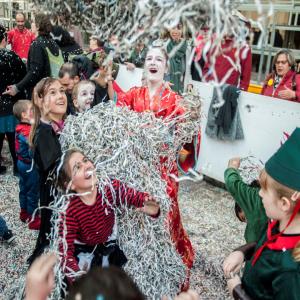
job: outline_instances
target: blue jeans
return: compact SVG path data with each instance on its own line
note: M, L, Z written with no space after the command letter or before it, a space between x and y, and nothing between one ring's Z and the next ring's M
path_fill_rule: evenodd
M0 237L3 237L4 233L8 231L8 228L5 221L1 215L0 216Z
M17 165L19 173L19 190L20 188L19 197L20 205L21 209L26 210L28 214L32 215L35 210L38 206L39 194L39 177L38 172L35 166L33 166L32 171L28 172L31 168L31 164L27 164L20 160L18 160Z

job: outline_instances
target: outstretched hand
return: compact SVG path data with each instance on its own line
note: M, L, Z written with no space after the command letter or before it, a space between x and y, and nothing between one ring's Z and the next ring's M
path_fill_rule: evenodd
M237 169L240 167L240 158L238 157L234 157L236 158L231 158L228 163L228 168L232 168Z
M56 256L53 254L44 254L37 258L32 265L29 270L26 277L26 300L46 300L51 292L54 286L55 281L54 278L53 268L57 260Z
M143 207L137 208L137 212L138 211L142 212L150 216L155 216L159 213L160 207L158 203L156 201L152 196L146 196L145 200L144 205Z

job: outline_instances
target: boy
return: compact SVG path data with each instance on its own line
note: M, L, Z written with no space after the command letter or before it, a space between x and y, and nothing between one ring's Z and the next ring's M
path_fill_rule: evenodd
M33 213L38 206L39 194L39 179L37 169L31 164L33 163L28 141L31 125L33 123L32 108L32 103L28 100L18 100L13 107L13 113L20 123L16 127L16 140L15 145L17 157L17 165L19 173L19 198L21 211L20 212L20 220L23 222L29 222L28 227L33 230L39 230L40 224L40 219L38 215Z
M228 163L228 167L225 171L224 176L225 184L227 189L234 199L236 204L235 210L238 217L241 222L242 220L242 213L244 213L244 218L247 223L245 232L244 237L247 243L254 242L258 241L261 236L265 231L267 227L267 217L262 202L261 198L259 195L259 188L250 186L244 183L239 173L238 169L240 165L240 158L231 158Z
M76 64L72 63L64 63L61 67L58 75L60 83L64 86L68 102L67 111L67 115L71 114L75 114L75 109L73 105L72 96L73 89L76 84L80 82L79 72L77 67Z
M266 300L270 299L283 300L287 299L292 300L299 300L300 290L300 262L297 255L300 247L300 157L300 128L296 128L290 137L272 157L265 163L265 168L260 175L260 184L261 188L259 192L269 221L267 230L257 243L248 244L237 249L226 258L223 265L225 275L228 280L227 284L230 292L233 294L234 299L255 299ZM242 279L236 274L240 271L245 259L247 260Z

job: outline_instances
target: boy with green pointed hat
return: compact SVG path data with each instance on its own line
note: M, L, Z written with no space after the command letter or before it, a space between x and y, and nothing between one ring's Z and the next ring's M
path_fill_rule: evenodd
M290 137L285 143L267 162L260 176L261 189L259 193L262 199L269 221L267 232L261 238L257 243L248 244L239 248L228 256L225 260L223 266L225 275L228 279L228 287L234 298L243 300L248 299L260 299L293 300L300 299L300 181L300 128L296 128ZM236 274L242 267L244 260L247 260L242 280Z

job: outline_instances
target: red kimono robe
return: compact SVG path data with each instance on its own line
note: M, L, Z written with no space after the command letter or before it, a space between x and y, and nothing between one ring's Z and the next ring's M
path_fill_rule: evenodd
M122 93L118 94L117 103L118 106L127 106L136 112L153 111L156 117L161 117L165 118L179 115L184 113L184 108L180 106L179 102L181 98L178 94L168 89L164 89L163 85L153 98L152 102L150 101L148 89L147 87L136 87L132 88L126 93ZM192 245L188 236L182 225L178 202L178 184L171 178L167 174L167 170L163 166L161 170L162 177L167 183L167 192L172 202L171 209L168 216L168 221L171 237L175 245L178 252L181 256L185 265L187 266L188 270L187 274L189 275L189 270L192 268L195 254ZM178 171L176 162L174 161L172 168L171 173L178 176ZM161 157L159 161L163 162L168 158ZM184 288L188 288L188 279L187 277L186 285Z

